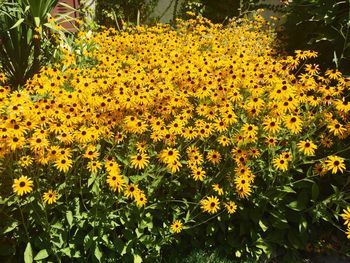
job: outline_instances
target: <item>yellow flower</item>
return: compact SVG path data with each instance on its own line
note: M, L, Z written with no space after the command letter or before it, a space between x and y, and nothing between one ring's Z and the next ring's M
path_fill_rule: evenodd
M280 156L273 159L273 164L275 168L279 170L284 171L284 172L288 170L288 161L282 156Z
M205 169L204 171L203 168L200 167L196 167L194 166L192 170L192 176L195 181L203 181L206 175Z
M30 166L33 162L33 158L31 156L25 155L27 156L22 156L18 162L18 164L22 166L22 167L26 167Z
M234 203L236 202L230 201L224 204L224 205L226 209L229 214L233 214L235 213L237 209L237 205Z
M116 192L120 192L124 189L126 184L124 178L120 175L118 173L112 172L107 176L107 183L112 190Z
M206 198L201 200L200 202L202 210L205 212L211 213L212 214L216 213L219 209L220 207L220 203L219 199L215 196L209 196L211 197L206 197Z
M143 169L148 166L149 162L149 156L145 153L143 153L139 152L139 153L133 156L131 156L131 164L133 168L139 169Z
M25 194L32 192L33 181L29 178L27 176L23 176L23 174L20 178L16 179L14 179L14 182L12 186L14 193L18 195L18 196L22 196Z
M147 201L147 198L145 194L140 190L138 194L137 193L135 197L136 205L140 208L146 205Z
M221 188L219 184L213 184L212 186L214 191L217 192L217 193L219 196L224 194L224 191L222 187Z
M346 168L343 159L337 156L328 156L328 158L325 162L326 164L327 170L332 171L332 174L334 174L338 172L338 170L343 173L343 169L344 171Z
M51 189L48 190L48 191L43 194L43 197L44 203L51 204L56 203L58 198L58 194L57 191L55 191Z
M220 163L221 159L221 154L217 151L213 150L209 150L206 158L213 164L215 165Z
M307 139L306 141L300 141L297 145L300 151L302 151L305 155L310 156L314 155L315 153L315 149L317 149L317 146L311 141Z
M56 160L54 165L58 170L62 172L67 173L72 166L72 162L73 163L71 159L65 158L61 158L57 160Z
M96 173L100 168L101 170L102 164L102 163L98 161L91 160L87 165L88 170L93 173Z
M182 231L183 227L183 225L181 221L180 220L176 220L172 223L171 227L171 231L175 233L180 233Z
M136 196L138 196L140 192L140 190L137 185L133 184L129 184L126 188L124 192L124 196L128 198L136 198Z
M174 162L179 160L180 155L178 150L174 148L169 148L162 150L160 154L159 155L160 160L165 163L169 164L174 163Z
M345 220L344 223L346 225L349 227L350 227L350 207L345 208L347 209L343 209L343 214L339 214L342 216L343 220Z

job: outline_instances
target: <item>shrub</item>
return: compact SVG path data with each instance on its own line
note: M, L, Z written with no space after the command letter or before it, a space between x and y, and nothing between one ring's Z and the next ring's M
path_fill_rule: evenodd
M135 0L120 1L106 0L97 0L96 18L97 22L101 25L107 26L108 27L112 26L121 29L123 23L137 24L144 23L150 20L150 16L152 13L159 0L153 0L149 1L141 0L143 1Z
M282 9L285 14L285 22L283 23L284 29L281 34L285 39L284 43L288 51L291 52L296 49L312 49L319 52L319 57L317 61L323 68L330 67L328 68L336 67L345 72L349 72L349 61L350 57L349 50L349 14L350 10L349 5L349 1L329 0L319 0L315 1L307 0L294 0L289 3L289 5Z
M230 257L260 259L285 256L283 263L297 257L300 251L319 247L319 241L330 240L340 233L341 244L347 244L340 226L344 221L338 217L349 201L349 140L349 80L336 70L328 70L325 75L320 75L318 66L307 62L317 54L311 51L296 51L295 56L279 58L273 50L274 34L259 15L253 21L237 20L224 27L202 18L180 21L175 28L162 24L152 27L133 27L124 32L111 29L94 34L80 32L72 47L61 46L60 65L45 67L26 84L23 90L12 92L4 86L0 90L1 125L0 130L1 182L1 246L11 261L22 254L27 259L83 262L152 261L193 248L218 248L218 252ZM338 243L326 243L328 248Z

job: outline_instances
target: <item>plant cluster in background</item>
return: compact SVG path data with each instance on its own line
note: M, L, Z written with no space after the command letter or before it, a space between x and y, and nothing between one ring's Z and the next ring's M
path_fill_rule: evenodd
M97 0L96 19L99 24L109 27L115 27L122 30L124 23L129 24L139 25L140 23L151 22L151 15L153 11L159 0L152 0L148 1L142 0L127 0L123 1L105 0Z
M202 18L179 21L175 28L162 24L153 27L135 26L123 32L113 29L97 33L80 32L71 47L62 42L56 65L42 68L39 74L28 80L22 90L12 91L6 86L0 86L0 161L1 229L3 254L10 261L24 254L25 260L63 260L111 262L122 259L127 262L152 261L166 255L177 254L186 247L197 248L217 247L229 257L263 259L285 255L284 262L297 256L300 251L317 249L324 240L337 240L326 244L328 249L341 250L346 238L338 215L349 205L349 96L349 80L336 70L328 70L325 75L320 74L320 66L308 62L318 54L312 51L296 51L294 56L278 59L272 47L275 37L268 24L259 15L251 20L235 20L225 27ZM348 225L348 214L342 215Z
M22 0L18 1L10 0L0 2L0 70L6 78L12 89L18 89L31 77L36 73L38 73L41 67L48 64L52 59L56 51L55 49L59 39L65 39L69 37L68 31L61 26L62 22L70 22L76 19L71 17L71 13L79 11L64 3L59 4L67 9L68 13L56 15L55 18L51 16L51 12L57 3L57 0ZM77 23L82 22L77 19Z
M48 22L48 15L57 2L56 0L45 1L39 0L23 0L17 1L9 0L9 1L0 1L0 63L2 70L8 77L14 88L25 83L25 81L39 71L41 62L45 59L46 52L50 44L46 35L45 28Z
M350 38L349 34L350 24L350 8L348 0L293 0L282 9L284 21L280 37L283 41L285 47L288 52L292 52L296 49L312 49L318 51L319 55L317 61L323 68L337 68L345 73L349 72L350 52Z

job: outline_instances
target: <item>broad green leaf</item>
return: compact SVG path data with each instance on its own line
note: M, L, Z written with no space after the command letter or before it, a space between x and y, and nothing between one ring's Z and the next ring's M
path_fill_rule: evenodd
M132 255L134 256L134 263L142 263L143 261L141 256L137 254Z
M94 254L98 261L101 262L102 257L102 253L99 248L100 247L96 246L94 252Z
M17 27L21 24L23 23L24 19L25 18L22 18L18 20L10 29L13 29Z
M259 225L263 231L264 233L268 228L260 219L259 224Z
M73 221L73 215L72 211L67 211L66 214L66 216L69 226L72 227Z
M34 17L35 25L37 27L41 26L40 25L40 17Z
M7 226L4 230L2 230L1 234L4 234L12 231L18 226L18 222L16 221L14 221L10 224L12 225Z
M289 186L284 186L282 190L283 192L290 193L297 193Z
M61 252L69 257L71 257L71 251L70 247L66 247L66 248L61 249Z
M287 206L291 209L296 211L300 211L303 209L299 206L301 205L297 202L299 201L294 201L290 202Z
M34 258L35 261L36 259L36 261L44 259L48 257L49 255L46 249L41 249L43 250L40 250Z
M33 253L32 248L30 242L28 242L24 253L24 262L27 263L32 263L33 261Z
M305 232L307 229L308 224L305 218L303 217L302 216L301 221L299 224L299 232Z

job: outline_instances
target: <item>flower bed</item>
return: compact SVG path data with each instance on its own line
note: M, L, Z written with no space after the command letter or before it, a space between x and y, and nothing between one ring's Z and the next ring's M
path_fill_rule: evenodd
M137 262L159 259L164 249L182 240L192 247L217 246L233 257L272 258L279 253L286 254L317 247L319 241L332 235L344 222L337 217L348 204L350 179L345 157L349 155L349 80L335 70L328 70L322 75L318 66L308 62L318 54L311 51L297 51L294 57L281 58L274 53L274 34L260 16L250 21L238 20L224 27L200 18L178 23L175 28L162 24L152 27L133 27L124 32L109 29L95 34L80 32L73 45L61 47L59 64L44 68L19 91L12 91L4 85L0 90L2 120L0 130L1 182L2 210L7 215L1 225L12 256L24 253L26 258L59 260L66 258L105 262L122 259ZM349 214L345 211L343 217L349 227Z

